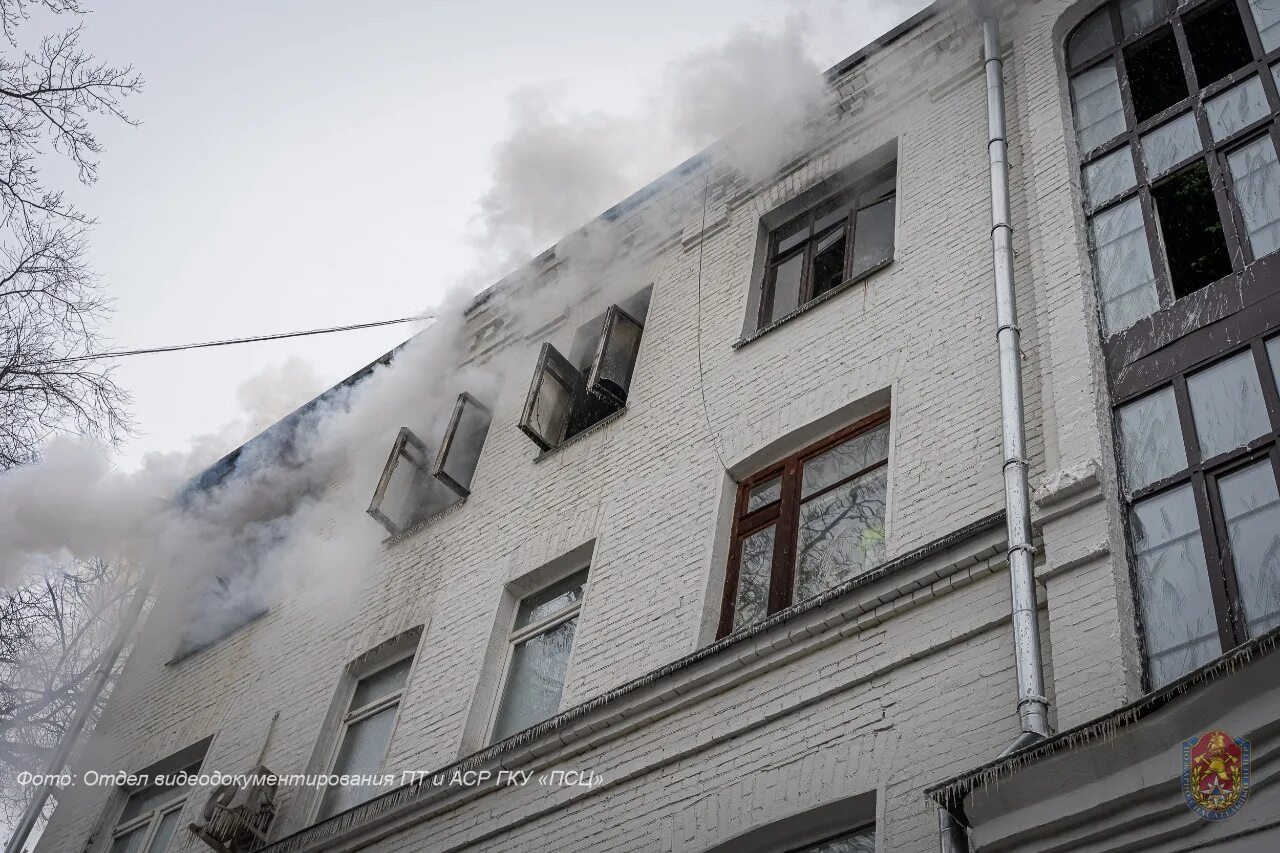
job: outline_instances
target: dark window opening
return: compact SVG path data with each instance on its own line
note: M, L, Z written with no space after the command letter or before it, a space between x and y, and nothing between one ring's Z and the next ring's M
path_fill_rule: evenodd
M1205 87L1238 70L1253 61L1253 56L1242 20L1234 0L1226 0L1186 21L1184 26L1187 40L1199 86Z
M625 408L653 287L647 287L587 322L577 329L568 359L549 343L543 344L520 423L521 430L544 451L552 449Z
M758 322L760 329L776 322L811 301L888 263L893 258L896 194L896 163L879 170L833 198L827 200L769 234L769 250Z
M1232 266L1207 166L1201 161L1176 173L1152 190L1158 214L1158 218L1171 284L1176 298L1181 298L1232 273Z
M406 426L400 429L378 483L367 512L393 535L401 533L417 523L449 507L470 495L472 482L492 417L490 409L470 394L464 392L459 396L439 443L434 450Z
M1188 97L1188 91L1186 81L1172 29L1166 27L1148 39L1125 50L1125 60L1133 103L1137 121L1142 122Z

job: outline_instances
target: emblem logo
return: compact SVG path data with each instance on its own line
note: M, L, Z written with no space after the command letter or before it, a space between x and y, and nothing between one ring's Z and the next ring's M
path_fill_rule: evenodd
M1221 730L1213 730L1182 742L1182 787L1188 807L1201 818L1208 820L1221 820L1231 817L1243 807L1249 792L1250 745L1248 739L1234 738Z

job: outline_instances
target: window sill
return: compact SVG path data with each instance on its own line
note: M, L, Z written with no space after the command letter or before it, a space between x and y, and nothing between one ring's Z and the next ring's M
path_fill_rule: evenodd
M411 537L443 517L456 511L466 503L467 498L462 497L429 515L415 522L400 532L385 538L382 544L386 546L400 542Z
M731 345L735 349L739 349L753 342L759 338L847 292L894 263L894 258L890 258L849 279L818 297L813 299L786 315L742 337Z
M625 404L621 409L601 419L601 420L551 449L540 452L534 459L535 464L543 462L547 458L555 456L563 450L602 430L610 424L621 418L627 411Z

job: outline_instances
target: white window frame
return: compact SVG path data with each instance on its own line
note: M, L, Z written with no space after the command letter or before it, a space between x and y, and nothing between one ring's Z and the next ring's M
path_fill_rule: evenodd
M145 827L142 844L138 848L141 853L151 853L149 848L164 817L183 808L190 796L192 788L188 787L175 789L173 799L157 806L151 810L135 817L124 823L118 823L113 829L105 850L110 851L119 839ZM128 792L121 811L128 807L129 799L145 791L150 785L135 788Z
M485 744L495 743L495 732L499 714L508 688L515 648L527 640L547 632L580 615L591 579L590 564L579 567L550 582L544 584L515 600L510 613L506 632L507 638L503 654L499 678L485 728ZM524 601L578 574L585 575L581 594L578 599L559 611L539 621L518 629L515 625ZM562 692L560 708L563 708L563 688L568 682L572 670L573 654L578 634L575 628L574 643L570 649Z
M358 708L350 707L361 682L415 657L416 648L412 648L372 667L357 676L352 674L345 695L346 710L340 720L322 773L331 774L335 772L337 759L348 734L350 727L394 705L396 709L389 734L376 772L380 774L385 767L392 743L398 728L402 702L414 670L414 664L410 663L403 685L393 693ZM314 823L332 816L321 817L326 795L332 786L326 786L319 789L309 823Z

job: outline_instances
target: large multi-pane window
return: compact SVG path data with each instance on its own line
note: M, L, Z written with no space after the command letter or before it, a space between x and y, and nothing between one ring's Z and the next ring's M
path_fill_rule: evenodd
M1224 651L1280 625L1280 430L1280 337L1269 330L1215 360L1195 366L1118 407L1116 424L1129 517L1139 606L1151 685L1156 688L1213 659Z
M370 776L379 774L386 756L413 658L403 658L359 679L355 686L347 711L343 716L337 749L330 766L331 775ZM317 819L325 819L355 806L373 797L380 790L374 786L333 784L326 789L322 798Z
M1280 250L1280 91L1280 0L1114 0L1093 13L1070 35L1066 51L1072 101L1104 331L1114 335L1151 314Z
M889 413L885 411L853 425L745 480L739 487L732 544L726 576L719 637L758 621L795 603L825 591L878 565L884 557L889 434Z
M559 710L577 623L589 571L584 569L523 599L517 607L508 640L508 649L504 683L492 729L492 741L500 740L550 718Z

